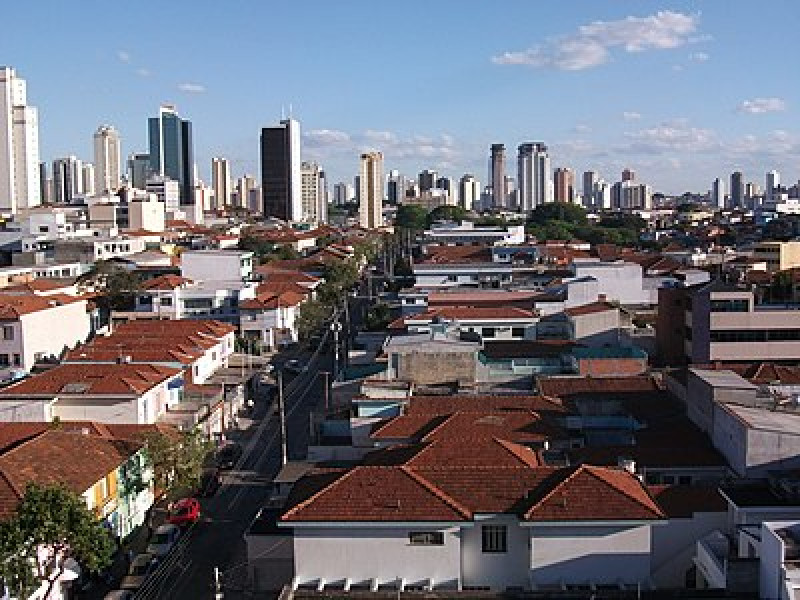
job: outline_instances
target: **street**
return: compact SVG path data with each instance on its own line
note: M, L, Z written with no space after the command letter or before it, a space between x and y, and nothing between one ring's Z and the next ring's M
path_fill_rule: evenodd
M253 597L247 592L246 552L243 534L270 494L270 483L281 467L280 423L277 412L272 413L266 402L258 402L252 427L242 437L244 452L237 468L227 473L222 486L214 497L202 500L204 519L189 531L170 555L137 593L135 599L175 598L198 599L214 597L214 567L218 568L225 598ZM304 459L309 439L310 412L321 403L324 396L324 378L319 372L332 369L332 354L320 353L312 357L307 369L292 379L284 377L284 392L289 460Z

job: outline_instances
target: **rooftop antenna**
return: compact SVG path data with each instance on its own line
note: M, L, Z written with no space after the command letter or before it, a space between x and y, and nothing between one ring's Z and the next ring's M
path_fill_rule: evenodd
M281 107L281 120L285 120L285 107L283 104Z
M289 107L289 117L291 120L292 116L292 105L290 102Z

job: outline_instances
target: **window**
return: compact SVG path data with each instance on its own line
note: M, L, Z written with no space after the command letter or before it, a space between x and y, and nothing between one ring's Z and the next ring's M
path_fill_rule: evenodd
M482 552L487 553L503 553L507 552L507 526L486 525L482 527Z
M21 366L22 362L21 359L21 355L17 353L13 353L13 362L14 366Z
M163 297L161 298L160 299L160 305L163 306L172 306L172 298L170 297Z
M512 327L512 337L517 338L523 338L525 335L525 328L523 327Z
M7 325L3 326L3 340L13 340L14 338L14 330L13 326L10 326Z
M482 328L482 336L485 338L494 338L495 336L495 328L491 327L486 327Z
M9 362L9 354L0 354L0 367L8 367L10 363Z
M458 280L458 276L456 275L448 275L447 280L447 281L452 282L457 282Z
M736 299L732 300L711 300L711 312L749 312L749 302L745 299Z
M678 476L678 484L683 485L689 485L693 482L691 476L687 475L680 475L682 476Z
M444 536L443 532L431 531L433 532L409 532L409 543L412 545L444 545Z

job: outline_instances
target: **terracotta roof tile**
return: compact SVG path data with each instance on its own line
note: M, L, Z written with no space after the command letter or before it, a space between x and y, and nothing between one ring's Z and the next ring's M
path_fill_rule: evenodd
M564 312L567 316L574 317L583 316L616 310L618 310L618 307L606 302L599 301L575 307L565 309Z
M727 512L727 503L716 486L656 485L648 485L647 489L667 516L671 518L690 518L693 514L701 512Z
M22 295L0 294L0 319L5 320L16 320L23 315L51 309L56 306L81 301L82 299L76 297L61 295L57 298L52 296Z
M178 275L170 274L165 274L147 281L142 284L142 287L147 290L173 290L193 281Z
M537 383L540 394L550 397L559 397L563 399L567 397L582 394L599 393L612 394L616 392L655 392L661 389L657 382L650 376L642 375L640 376L618 377L539 377Z
M458 412L473 412L523 410L534 411L541 414L566 412L566 408L556 399L530 395L452 395L432 396L416 395L411 397L407 410L407 414L433 414L446 415Z

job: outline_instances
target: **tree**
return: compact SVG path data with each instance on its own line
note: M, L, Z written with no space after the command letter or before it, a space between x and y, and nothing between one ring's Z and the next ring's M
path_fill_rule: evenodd
M531 213L529 217L529 223L537 225L546 225L552 221L560 221L575 225L583 225L587 223L586 211L581 207L577 205L568 203L556 202L558 203L550 203L537 206Z
M365 322L366 329L370 331L380 331L385 329L391 321L391 313L389 305L383 302L379 302L369 308L366 315Z
M238 249L245 251L252 251L259 262L263 262L268 255L272 254L275 250L275 245L262 237L253 235L245 235L240 238L238 245Z
M433 223L439 221L462 221L467 217L468 213L463 207L459 206L446 205L435 207L427 216L426 223L429 227Z
M300 305L297 316L295 320L295 325L297 329L299 339L305 341L312 337L313 334L318 331L325 321L331 316L332 312L330 305L326 304L319 300L309 300Z
M176 496L187 490L195 489L199 485L205 461L213 449L213 445L198 428L182 432L174 436L157 433L149 434L145 441L145 459L147 467L152 469L155 488L161 495Z
M76 283L81 287L89 288L101 294L97 299L99 306L107 311L114 309L119 310L130 306L136 293L141 290L141 279L136 273L114 262L106 260L96 261L91 270L79 277Z
M424 207L416 205L401 204L397 210L395 218L395 226L402 229L407 229L417 231L424 230L427 225L427 212Z
M0 523L0 580L4 581L13 597L27 598L41 586L46 586L46 591L42 597L47 598L65 571L67 559L72 558L84 569L96 573L110 565L115 543L108 531L87 507L84 499L62 486L43 486L29 484L14 516Z

